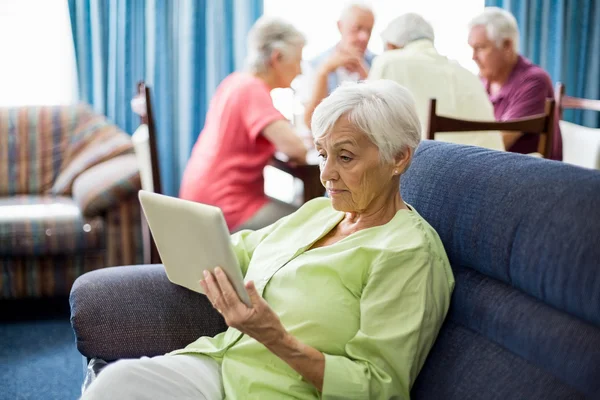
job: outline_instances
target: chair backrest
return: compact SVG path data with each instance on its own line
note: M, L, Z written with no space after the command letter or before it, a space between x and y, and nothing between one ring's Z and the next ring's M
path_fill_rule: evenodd
M132 102L132 107L136 113L140 116L140 126L133 136L134 143L139 144L136 148L136 153L139 157L143 188L147 190L162 194L162 187L159 164L157 145L157 138L151 98L150 88L143 81L139 81L137 88L137 92ZM144 186L144 181L151 182L151 187L148 183Z
M144 81L140 81L137 86L137 92L132 101L132 108L140 117L140 126L134 133L132 138L138 160L143 189L162 194L162 186L160 174L155 123L153 113L150 89ZM144 263L160 263L160 258L157 248L146 220L142 215L144 250Z
M579 98L565 95L565 85L558 81L555 88L555 96L556 106L558 110L559 119L562 119L564 109L576 109L585 110L600 111L600 100L587 99L583 98Z
M530 117L517 119L509 121L476 121L453 118L441 116L437 114L436 109L437 99L431 99L430 103L429 118L427 132L427 139L434 140L436 132L463 132L486 131L506 131L523 132L526 134L539 134L540 138L538 149L539 153L545 158L550 158L552 150L552 146L554 135L554 121L555 115L554 110L555 102L551 99L547 99L546 101L544 114L535 115Z

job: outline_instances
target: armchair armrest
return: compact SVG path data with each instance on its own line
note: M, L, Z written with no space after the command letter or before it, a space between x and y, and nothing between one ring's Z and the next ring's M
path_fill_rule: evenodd
M84 216L89 217L97 216L107 209L115 206L124 199L135 195L141 187L140 178L137 160L134 154L127 154L110 159L94 166L85 171L76 178L73 184L73 198L80 208Z
M81 354L87 357L98 357L109 361L121 358L130 358L159 355L184 347L201 336L213 336L227 329L223 319L214 309L206 297L171 283L167 278L162 265L139 265L106 268L86 273L76 280L70 293L71 322L76 337L77 347Z

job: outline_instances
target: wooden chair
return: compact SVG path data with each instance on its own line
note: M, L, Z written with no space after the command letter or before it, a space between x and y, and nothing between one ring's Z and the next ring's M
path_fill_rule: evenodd
M162 186L160 174L157 145L156 128L153 113L150 88L141 80L137 86L137 92L132 101L132 108L134 112L140 116L140 126L133 135L132 139L134 142L135 150L140 166L140 172L142 180L142 189L162 194ZM161 263L160 258L145 217L142 214L142 223L144 246L144 263Z
M554 110L555 102L551 99L546 100L545 109L544 114L535 115L530 117L501 122L497 121L478 121L464 120L441 116L436 113L436 99L430 99L429 117L427 133L427 139L434 140L436 132L463 132L486 131L507 131L524 132L527 134L539 134L540 138L538 149L539 153L545 158L550 158L552 150L553 137L554 133L554 122L555 114Z
M558 110L559 119L562 119L564 109L574 109L587 110L600 111L600 100L596 100L580 98L565 95L565 85L560 82L558 82L555 87L555 99Z

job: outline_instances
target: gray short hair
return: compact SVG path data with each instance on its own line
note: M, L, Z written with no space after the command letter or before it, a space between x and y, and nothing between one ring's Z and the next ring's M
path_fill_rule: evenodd
M257 20L249 32L248 41L248 54L246 58L246 64L248 69L253 72L265 72L269 66L269 61L273 51L278 50L286 57L296 48L304 46L306 42L305 36L291 24L281 19L277 18L263 16Z
M473 29L476 26L484 26L488 37L491 41L495 42L496 47L502 47L502 42L506 39L510 39L514 46L514 51L519 51L519 29L515 17L508 11L495 7L487 7L481 14L472 19L469 23L469 30Z
M381 162L392 162L399 153L406 148L413 150L418 146L421 138L421 124L418 117L414 98L408 90L394 81L382 80L356 82L346 82L335 90L317 106L312 116L311 129L315 139L326 136L340 118L345 117L360 131L366 134L371 141L379 148Z
M411 42L422 39L427 39L433 42L435 37L433 28L421 15L414 13L407 13L392 20L381 34L381 36L384 42L392 44L398 47L403 47Z
M370 4L364 1L348 1L344 6L341 11L339 21L345 20L354 10L354 9L358 9L362 11L369 12L374 15L374 12Z

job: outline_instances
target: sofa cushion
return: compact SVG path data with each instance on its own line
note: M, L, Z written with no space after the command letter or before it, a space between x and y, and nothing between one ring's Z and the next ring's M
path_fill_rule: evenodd
M110 208L118 206L125 199L138 192L141 186L140 177L136 156L133 154L129 154L113 158L88 169L79 176L73 183L72 196L85 217L93 217L101 214Z
M67 195L71 194L73 183L77 177L91 167L122 154L133 153L133 144L129 135L120 130L117 126L109 122L104 116L91 113L88 109L88 113L82 111L78 124L71 137L62 162L61 172L52 186L51 192L55 195Z
M72 199L64 197L36 196L16 196L12 197L0 197L0 256L22 256L45 255L73 254L88 249L103 249L105 244L104 225L103 221L100 217L91 219L83 218L79 208Z
M410 168L402 178L401 189L404 200L416 207L420 214L435 228L443 242L452 265L469 267L509 285L545 303L600 327L600 254L600 173L562 163L517 154L438 142L424 141L418 148Z
M80 113L80 108L73 106L55 106L53 107L30 107L0 108L0 196L10 196L18 194L36 194L43 193L51 188L61 169L63 155L68 144L68 136L76 127Z
M516 399L539 400L557 399L582 400L587 398L585 394L563 382L551 373L526 361L488 339L459 324L450 321L446 321L411 391L411 400L429 400L433 399L454 400L499 400ZM568 364L574 360L565 360Z

